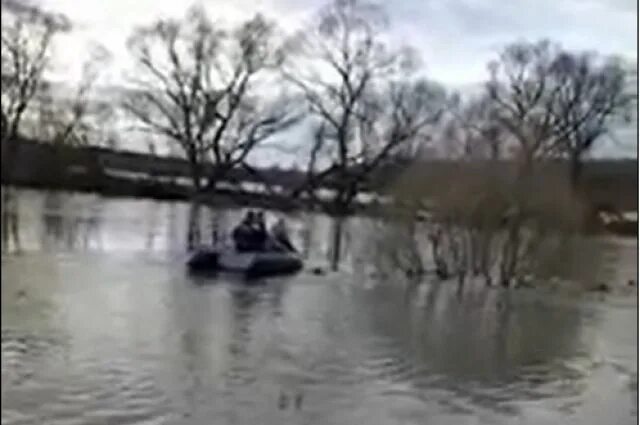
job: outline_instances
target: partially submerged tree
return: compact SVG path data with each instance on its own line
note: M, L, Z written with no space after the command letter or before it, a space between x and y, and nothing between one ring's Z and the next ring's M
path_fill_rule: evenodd
M148 26L138 28L131 37L128 45L139 71L131 81L134 91L124 106L142 125L144 130L167 138L179 146L190 164L193 183L196 190L203 188L203 179L208 178L211 188L231 169L244 163L247 156L259 143L296 122L297 118L288 112L287 104L267 105L258 98L256 91L260 77L279 66L281 61L273 26L259 14L232 30L222 29L211 21L202 7L192 7L183 20L162 19ZM204 164L210 161L214 166L213 175L205 175Z
M339 209L348 208L368 176L379 168L400 147L421 137L425 128L437 121L445 92L424 81L414 81L411 76L416 67L416 55L409 49L393 49L385 40L386 16L380 8L373 4L356 0L335 0L321 11L313 25L295 35L289 47L295 54L291 56L294 61L285 68L285 76L299 91L306 101L310 112L319 121L319 129L312 145L308 173L310 177L302 190L312 191L329 181L336 192L334 202Z
M520 262L521 251L526 247L530 227L532 194L541 191L548 193L554 192L557 187L544 188L539 182L539 175L548 171L548 160L560 157L569 159L571 181L575 189L584 157L599 138L609 130L612 122L628 108L631 99L625 92L625 74L616 62L605 61L600 64L592 55L564 51L558 46L545 40L536 43L518 42L506 47L497 61L490 62L491 77L486 87L492 118L507 135L514 148L512 152L515 168L515 179L509 191L508 214L505 219L506 239L504 243L501 264L501 279L504 285L508 285Z
M624 69L618 61L583 53L567 52L547 41L536 43L516 43L507 47L498 59L490 65L491 77L482 96L459 102L447 112L446 125L439 134L445 150L453 161L408 170L389 192L394 201L391 218L402 223L403 234L394 229L394 239L382 234L384 247L396 258L401 257L420 266L428 263L429 256L440 275L456 277L461 284L470 276L481 276L489 286L495 282L509 286L531 279L545 279L552 276L585 277L565 274L579 272L576 259L581 256L580 233L585 229L586 207L576 188L582 161L594 146L629 110L636 97L629 92ZM428 223L420 222L427 209ZM596 257L589 259L589 266L597 264ZM565 172L567 158L572 173Z
M454 277L462 285L470 278L481 278L488 286L498 282L504 286L510 286L530 277L548 277L548 271L539 267L555 254L568 260L577 247L572 245L580 231L584 216L581 202L575 197L565 176L552 166L538 168L526 185L530 190L526 202L515 204L513 192L523 191L523 187L514 170L508 167L498 167L492 161L463 161L435 171L424 168L415 168L397 182L391 193L396 195L394 207L391 211L392 226L401 225L387 235L382 232L382 246L395 257L411 258L413 263L402 267L424 267L437 273L440 278ZM420 219L421 200L428 200L430 205L427 222ZM512 220L516 212L519 216L517 227Z

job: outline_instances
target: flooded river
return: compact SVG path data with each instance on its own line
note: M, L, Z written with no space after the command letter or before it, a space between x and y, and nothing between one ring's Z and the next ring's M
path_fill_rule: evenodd
M337 245L335 227L327 217L307 215L291 217L294 239L312 265L340 264L337 271L321 277L305 272L294 277L270 279L251 287L229 278L210 279L190 276L183 267L188 245L210 241L214 228L227 229L242 211L194 209L185 204L21 191L11 206L3 205L2 303L2 424L221 424L334 424L338 425L383 424L635 424L637 420L637 291L624 285L637 274L637 243L632 240L606 240L607 260L601 273L621 288L608 295L552 294L534 290L474 290L457 297L452 284L427 282L410 291L395 281L373 281L364 270L371 248L356 221L344 224Z

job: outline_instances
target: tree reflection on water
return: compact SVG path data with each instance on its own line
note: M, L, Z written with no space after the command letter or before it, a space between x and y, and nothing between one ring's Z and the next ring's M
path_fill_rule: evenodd
M18 200L14 189L9 187L2 187L2 250L7 253L12 252L17 253L21 253L20 232L20 218Z

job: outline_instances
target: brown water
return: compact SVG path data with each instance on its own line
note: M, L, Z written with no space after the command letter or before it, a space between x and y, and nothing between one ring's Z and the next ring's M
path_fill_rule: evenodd
M335 254L335 228L327 217L303 215L291 218L295 239L313 265L324 265L340 257L340 271L322 277L304 272L295 277L271 279L250 288L231 278L210 279L190 277L183 266L188 242L207 241L214 221L226 229L240 211L193 211L186 204L125 200L106 200L95 196L50 194L22 191L11 206L4 205L2 273L2 424L427 424L632 424L637 422L637 292L622 285L637 272L637 244L633 241L616 240L599 242L609 257L602 274L621 287L607 297L550 294L532 290L470 290L459 298L451 284L428 282L409 292L400 282L377 282L364 277L362 263L373 250L357 221L344 224L340 255Z

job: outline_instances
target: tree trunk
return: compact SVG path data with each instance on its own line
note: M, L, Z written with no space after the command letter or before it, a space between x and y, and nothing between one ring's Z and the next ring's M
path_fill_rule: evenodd
M575 153L571 155L569 167L570 167L570 180L572 188L576 192L579 188L580 184L580 180L582 176L582 172L583 164L582 159L580 153Z
M491 253L492 245L492 237L487 231L483 231L481 236L480 249L480 257L479 262L480 274L484 277L487 287L492 285L491 267L492 259L492 251Z
M202 173L200 165L195 161L191 160L190 163L192 183L193 185L193 191L196 195L200 193L203 187L202 182Z
M341 183L337 190L336 196L333 201L333 205L335 212L339 215L345 215L349 213L356 197L358 193L357 185L353 183Z
M343 222L342 218L334 219L332 231L332 237L330 250L331 256L330 261L332 270L337 272L341 259L342 249L343 227Z
M520 245L520 220L518 217L514 217L515 222L511 223L509 226L507 238L504 244L502 254L500 272L500 279L502 286L509 287L513 279L514 279L518 264L518 256Z
M7 141L3 147L2 154L2 182L12 183L12 180L15 168L18 164L18 159L20 147L18 141L12 140L14 141Z
M196 201L190 205L189 214L187 236L187 253L195 248L201 243L200 220L200 212L201 214L200 204Z
M339 215L345 215L348 208L346 197L346 190L343 188L338 188L337 191L338 191L333 201L333 213Z

